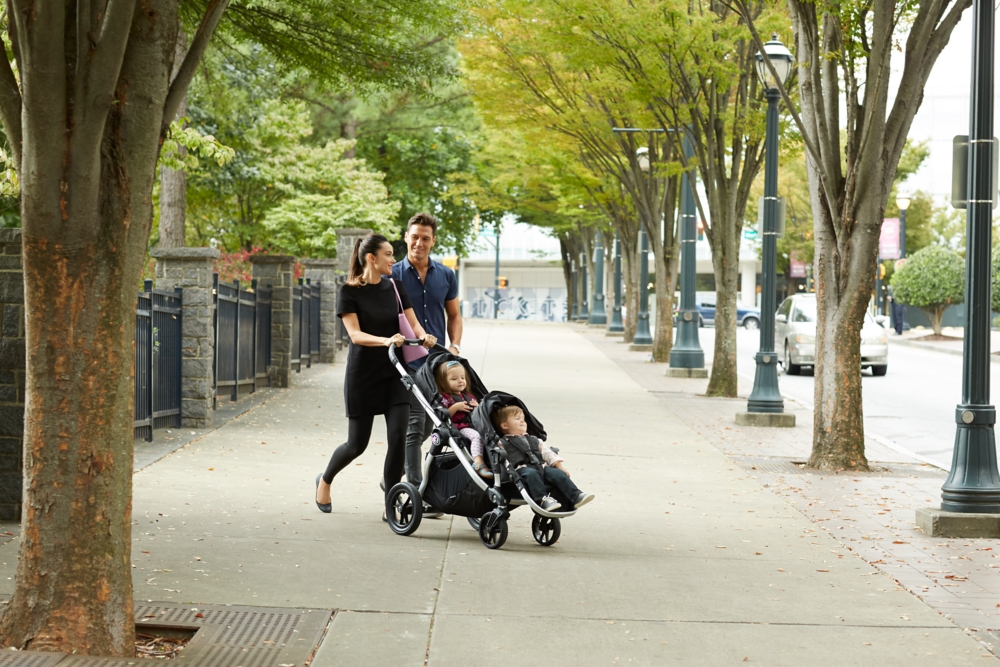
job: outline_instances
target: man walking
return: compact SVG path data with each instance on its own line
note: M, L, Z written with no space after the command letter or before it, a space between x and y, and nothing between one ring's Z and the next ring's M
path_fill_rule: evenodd
M429 213L418 213L409 220L404 240L407 246L407 257L393 266L392 278L401 282L410 298L416 318L426 332L443 342L447 333L449 351L460 355L460 346L463 330L457 281L454 271L440 263L430 259L430 252L436 241L437 220ZM421 483L422 444L429 434L433 424L411 393L411 405L406 443L405 473L410 484L417 486ZM425 361L426 357L410 363L408 369L412 376Z

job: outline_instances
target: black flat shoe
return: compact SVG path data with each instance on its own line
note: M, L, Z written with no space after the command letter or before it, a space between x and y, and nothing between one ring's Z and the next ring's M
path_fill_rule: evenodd
M317 501L316 500L316 504L320 511L327 513L332 513L332 503L322 504ZM317 492L322 476L322 472L316 477L316 486Z

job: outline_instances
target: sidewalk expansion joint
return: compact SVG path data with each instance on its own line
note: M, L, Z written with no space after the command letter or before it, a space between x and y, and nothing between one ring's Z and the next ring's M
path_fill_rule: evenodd
M303 667L309 664L322 639L332 615L329 609L301 609L206 605L191 605L179 606L175 603L155 602L135 605L136 629L145 633L194 631L194 636L180 654L170 661L180 667ZM0 667L97 667L148 664L148 658L118 658L31 651L1 651Z

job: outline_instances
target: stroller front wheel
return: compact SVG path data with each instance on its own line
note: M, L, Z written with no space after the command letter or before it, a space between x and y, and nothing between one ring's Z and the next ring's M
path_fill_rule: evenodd
M478 531L479 529L481 520L477 518L467 517L467 521L474 530Z
M559 538L561 534L561 524L560 519L541 516L536 514L532 521L532 534L537 543L547 547L553 545Z
M498 517L492 512L484 515L479 521L478 533L483 544L490 549L498 549L503 546L508 536L508 526L505 517Z
M416 487L406 482L400 482L393 486L387 495L385 500L387 521L391 529L397 534L405 536L412 534L418 529L422 518L423 505L419 492Z

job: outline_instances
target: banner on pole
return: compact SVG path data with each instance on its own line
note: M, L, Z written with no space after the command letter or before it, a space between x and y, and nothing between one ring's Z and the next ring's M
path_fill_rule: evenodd
M806 267L806 263L798 259L797 251L792 250L789 257L790 263L789 277L794 279L795 278L801 279L807 277Z
M899 218L885 218L882 223L881 232L879 243L879 256L883 259L898 259L900 256L900 223Z

